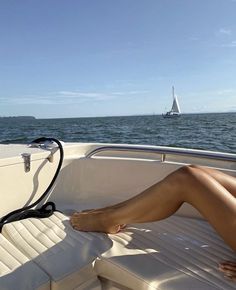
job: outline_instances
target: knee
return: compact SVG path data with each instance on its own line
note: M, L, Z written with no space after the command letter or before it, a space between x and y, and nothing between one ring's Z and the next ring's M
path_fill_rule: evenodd
M167 177L166 184L172 189L174 188L177 193L184 199L187 200L188 195L192 193L197 186L199 182L199 174L201 175L202 171L192 166L184 166L175 171Z
M189 178L190 176L194 176L199 169L197 166L193 165L188 165L184 166L180 168L176 171L177 174L183 178Z
M204 170L204 167L203 167L199 165L188 165L187 167L200 170Z
M175 171L171 176L172 181L179 184L179 185L183 186L187 183L191 182L196 179L196 178L201 172L200 168L196 166L190 165L186 165L188 166L184 166Z

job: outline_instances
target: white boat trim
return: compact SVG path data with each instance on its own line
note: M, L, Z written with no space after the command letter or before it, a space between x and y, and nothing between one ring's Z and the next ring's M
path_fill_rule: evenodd
M131 152L150 153L161 154L161 159L164 163L167 154L174 155L183 156L194 157L219 160L226 161L236 162L236 154L210 151L199 150L195 149L185 149L181 148L163 147L157 146L127 145L128 146L120 145L113 145L111 146L102 146L92 150L85 155L86 158L90 158L102 152L111 151Z

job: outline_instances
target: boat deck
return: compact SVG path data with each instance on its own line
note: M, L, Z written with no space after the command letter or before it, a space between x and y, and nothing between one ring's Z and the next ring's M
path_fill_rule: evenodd
M72 289L102 289L103 282L109 279L110 289L166 289L204 289L208 290L219 289L235 289L235 284L224 278L217 268L218 261L231 259L234 254L223 242L207 222L197 219L174 216L160 222L135 225L130 225L120 233L113 235L107 235L100 233L86 233L73 230L66 216L58 212L49 218L41 219L32 218L7 224L3 229L3 235L10 245L26 257L27 263L22 267L22 271L28 271L26 266L30 262L39 269L49 276L51 288L45 286L45 276L43 282L44 289L55 289L59 290ZM97 277L102 277L101 282Z
M49 199L54 201L61 212L55 212L50 218L38 219L32 218L14 222L4 225L0 240L0 290L125 290L129 289L138 290L158 289L163 290L191 290L236 289L236 284L224 278L222 273L217 270L218 263L224 260L235 260L235 255L196 210L184 204L174 216L160 222L128 226L117 235L108 235L100 233L87 233L75 231L70 225L68 216L72 211L106 206L125 200L144 190L185 164L197 164L211 166L232 175L236 176L236 154L230 154L164 147L100 144L66 144L65 149L65 159L58 179ZM0 159L0 181L2 189L0 193L4 202L0 208L2 216L15 209L31 203L39 197L51 181L58 163L58 153L54 156L53 160L49 160L51 152L47 150L27 148L21 145L12 146L2 145L5 152L4 157ZM26 171L22 153L31 153L30 171Z

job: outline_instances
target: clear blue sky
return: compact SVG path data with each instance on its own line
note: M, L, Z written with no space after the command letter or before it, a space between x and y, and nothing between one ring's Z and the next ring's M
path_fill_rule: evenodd
M162 113L171 106L171 87L174 83L182 111L187 113L236 111L236 0L69 0L0 0L0 115L33 115L40 118L122 115Z

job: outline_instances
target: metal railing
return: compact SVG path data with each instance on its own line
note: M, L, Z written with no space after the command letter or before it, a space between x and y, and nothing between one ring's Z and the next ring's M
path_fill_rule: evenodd
M86 158L90 158L102 152L109 151L129 152L146 153L150 153L157 154L161 155L161 160L163 163L166 159L166 155L172 155L188 157L202 158L207 159L211 159L225 161L236 162L236 154L216 152L207 151L191 149L174 148L166 147L149 147L135 146L129 145L131 146L115 145L112 145L108 146L103 146L96 148L93 150L87 153Z

